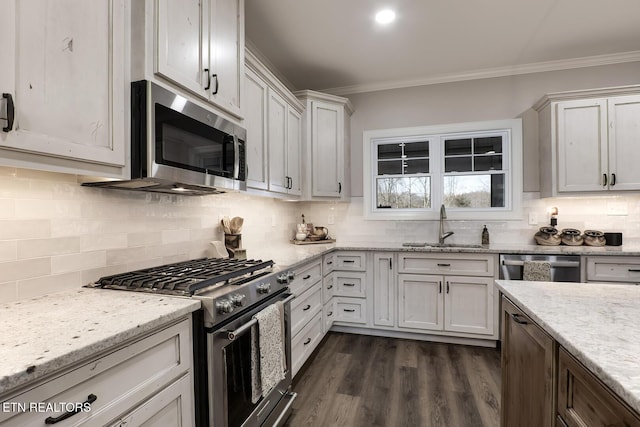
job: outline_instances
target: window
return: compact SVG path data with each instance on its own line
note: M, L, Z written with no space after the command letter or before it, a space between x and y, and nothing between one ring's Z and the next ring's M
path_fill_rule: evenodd
M521 149L522 142L521 120L510 120L375 131L365 131L364 136L364 180L365 216L371 219L437 219L440 205L445 204L450 219L498 219L519 218L520 202L522 187L522 168Z

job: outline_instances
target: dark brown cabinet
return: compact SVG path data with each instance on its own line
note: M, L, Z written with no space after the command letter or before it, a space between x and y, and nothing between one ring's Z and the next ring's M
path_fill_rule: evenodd
M557 410L559 421L559 426L575 427L592 426L613 426L640 427L640 418L578 361L562 347L559 351L558 394Z
M555 425L554 385L555 369L555 341L527 316L503 296L502 301L502 408L501 427L508 427L517 426L522 427L550 427Z

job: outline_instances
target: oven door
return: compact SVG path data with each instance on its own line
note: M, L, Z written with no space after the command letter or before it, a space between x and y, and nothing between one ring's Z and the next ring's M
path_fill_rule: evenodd
M243 313L241 317L219 329L207 334L208 366L209 425L220 427L250 427L266 425L265 420L270 419L269 424L273 425L275 419L283 419L293 400L289 390L291 382L291 351L290 306L291 294L284 292ZM285 353L286 365L285 378L266 396L260 398L254 405L251 398L252 391L251 386L251 327L241 328L252 321L254 315L277 301L284 301L285 338Z

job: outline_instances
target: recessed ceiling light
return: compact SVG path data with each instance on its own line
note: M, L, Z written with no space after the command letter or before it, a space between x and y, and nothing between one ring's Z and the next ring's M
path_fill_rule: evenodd
M387 9L380 11L376 13L375 17L376 21L377 22L381 24L388 24L395 20L395 12L391 10Z

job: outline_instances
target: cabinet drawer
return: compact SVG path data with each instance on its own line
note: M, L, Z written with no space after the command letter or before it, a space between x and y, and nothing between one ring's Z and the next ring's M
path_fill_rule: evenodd
M191 367L192 356L191 319L186 319L177 324L107 355L89 362L75 369L16 396L11 397L6 401L24 403L28 408L29 402L42 402L46 403L67 402L71 403L87 401L90 394L96 397L89 412L79 412L67 419L56 424L58 426L68 426L83 423L87 425L105 425L126 410L135 406L163 388L173 380L188 371ZM8 420L8 425L23 426L44 426L46 417L57 417L64 413L65 409L59 410L53 412L0 412L0 424Z
M360 324L366 324L366 300L362 299L353 298L335 297L334 299L335 317L334 322L342 322Z
M399 264L398 271L401 273L424 274L443 274L477 276L494 276L495 264L495 256L491 255L475 254L423 254L413 253L411 254L400 254L398 257Z
M619 426L640 427L640 415L636 413L616 396L578 361L563 348L559 350L558 402L558 413L567 426Z
M335 267L335 253L331 253L324 256L323 255L322 274L325 276L334 271Z
M333 300L323 305L323 333L326 334L332 326L335 319L335 305Z
M289 288L294 295L298 296L302 294L314 284L318 282L322 278L321 269L321 260L318 259L294 269L295 276L289 283Z
M640 257L587 257L587 281L598 282L614 282L631 283L640 284Z
M327 303L335 294L336 287L335 284L335 278L334 274L329 274L323 278L323 303Z
M334 270L347 271L365 271L366 265L366 252L353 252L349 251L347 252L338 252L334 253Z
M318 312L312 319L298 334L293 337L291 347L292 370L292 374L294 377L304 363L322 339L322 313Z
M292 337L296 335L312 317L322 309L322 290L320 286L314 286L306 291L300 296L296 297L291 303L291 331Z
M354 297L365 297L366 281L366 274L363 272L348 272L336 271L333 272L334 294L335 296Z

